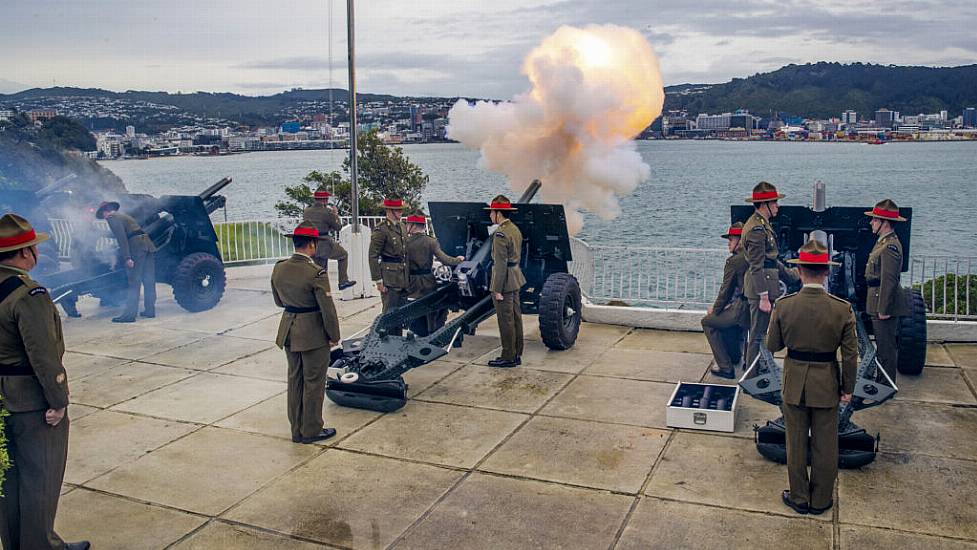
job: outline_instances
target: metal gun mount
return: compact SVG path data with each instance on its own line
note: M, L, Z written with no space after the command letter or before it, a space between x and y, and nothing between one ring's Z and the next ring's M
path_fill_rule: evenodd
M450 255L464 255L467 259L452 271L444 266L435 269L437 288L419 299L377 317L364 337L345 340L341 349L334 352L329 370L326 394L333 402L345 406L387 412L397 410L407 403L407 386L402 377L404 373L448 354L452 348L461 346L466 335L473 335L478 325L496 313L488 283L492 268L490 223L483 203L431 202L429 206L434 227L444 251ZM511 218L524 235L521 266L527 282L519 294L523 312L538 313L542 340L549 349L564 350L574 346L581 320L581 294L576 279L567 272L567 262L572 261L563 205L529 204L541 185L535 180L517 202L519 206ZM401 336L402 328L431 314L446 318L448 310L462 312L428 334L414 333Z
M825 207L824 184L817 182L813 207L783 206L772 224L777 235L783 260L792 257L795 250L810 238L815 238L828 246L833 259L842 265L832 270L827 283L828 291L849 301L855 309L859 356L855 388L851 401L839 408L839 468L857 468L872 462L876 455L880 438L872 436L850 420L854 412L880 405L893 397L899 389L880 366L875 345L869 338L870 331L865 306L867 286L864 277L864 269L875 238L863 213L869 209L857 207ZM926 332L925 307L917 290L912 292L913 314L902 319L903 338L900 343L899 372L907 374L919 374L925 361ZM761 345L760 353L739 382L743 390L752 397L780 407L782 403L782 370L768 350ZM757 450L767 459L786 464L786 442L783 416L755 428ZM752 207L732 206L732 221L744 221L752 212ZM909 222L897 229L907 257L909 246ZM900 214L911 220L912 209L903 208ZM906 259L903 270L909 267Z

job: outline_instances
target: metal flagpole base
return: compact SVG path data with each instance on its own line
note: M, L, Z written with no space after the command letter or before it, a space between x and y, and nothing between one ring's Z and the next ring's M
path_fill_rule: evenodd
M339 233L339 239L344 248L349 252L349 279L357 281L354 286L343 290L338 299L345 301L378 296L379 293L371 280L368 257L371 229L365 225L361 223L359 233L354 233L351 225L344 226Z

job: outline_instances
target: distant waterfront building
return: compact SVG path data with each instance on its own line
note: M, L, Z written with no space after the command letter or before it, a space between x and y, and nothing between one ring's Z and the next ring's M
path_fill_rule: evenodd
M732 115L731 113L726 113L715 115L710 115L706 113L701 113L696 118L696 128L700 130L722 130L729 129Z
M301 124L297 121L289 121L281 124L280 131L282 133L295 133L299 132L301 128Z
M977 109L972 107L966 108L963 112L963 119L962 123L963 127L968 128L977 128Z
M58 116L59 112L56 110L50 109L48 110L34 110L30 111L26 114L31 123L35 123L39 121L49 120Z
M882 128L892 128L896 121L898 114L897 112L891 111L885 108L882 108L875 112L875 122L877 127Z
M135 127L131 125L127 125L125 130L125 134L127 138L134 138L136 134L135 129Z
M847 110L842 113L842 123L848 126L853 126L858 122L857 112L852 110Z
M758 118L749 113L747 110L738 110L729 117L729 128L741 128L749 132L758 127Z

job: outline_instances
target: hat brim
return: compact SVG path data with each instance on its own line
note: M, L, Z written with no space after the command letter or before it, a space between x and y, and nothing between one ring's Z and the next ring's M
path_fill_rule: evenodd
M104 204L96 210L95 215L97 219L104 219L104 214L107 209L120 210L120 203L112 201Z
M778 193L778 196L775 198L766 199L762 200L756 200L751 197L746 198L744 202L751 203L760 203L778 201L783 199L787 196L781 193Z
M0 247L0 253L13 251L22 249L39 244L46 241L50 238L49 234L42 232L37 232L35 238L29 241L12 246L6 247Z
M832 261L824 262L815 262L803 261L799 259L788 259L787 263L794 265L801 265L824 266L840 266L841 264L837 262Z
M895 218L891 218L880 216L871 211L866 211L868 212L864 212L865 215L871 217L892 222L905 222L908 220L900 215Z
M483 210L494 211L515 211L518 209L514 207L502 208L484 207Z
M742 239L742 235L734 235L727 233L722 235L721 234L721 238L729 240L727 239L729 239L733 237Z

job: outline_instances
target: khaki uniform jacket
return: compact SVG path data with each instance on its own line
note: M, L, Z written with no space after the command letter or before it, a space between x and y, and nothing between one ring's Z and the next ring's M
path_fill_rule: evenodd
M406 258L406 250L407 236L404 224L391 222L388 218L376 227L371 235L369 251L369 262L371 274L371 278L374 282L381 281L385 287L400 290L407 289L409 282L408 268ZM384 261L385 259L394 260L400 259L399 264L395 261Z
M901 243L895 233L893 232L878 239L871 252L866 267L865 274L866 282L870 284L877 283L877 286L868 286L866 300L866 312L872 315L905 316L909 314L909 305L906 298L906 293L900 285L900 277L903 261L903 253Z
M713 306L713 311L716 315L728 307L739 306L742 302L744 278L748 265L744 254L742 248L738 248L726 261L724 266L723 279L719 292Z
M106 218L108 224L119 245L122 259L130 259L139 257L143 252L147 253L156 252L156 248L146 233L134 234L142 231L141 226L130 216L121 212L116 212Z
M526 281L520 267L522 244L523 239L520 229L510 220L506 219L499 225L492 238L492 254L493 262L490 285L490 292L506 293L520 290Z
M312 222L320 233L320 240L333 241L331 233L339 231L342 226L340 218L330 207L316 204L312 206L305 208L303 212L303 221Z
M436 239L424 233L416 233L408 237L407 246L407 253L409 272L409 297L418 298L428 293L436 287L436 281L432 271L435 256L442 264L453 266L460 264L461 260L444 253Z
M773 353L785 348L803 352L835 353L841 347L842 365L839 373L837 360L829 362L816 362L800 361L789 357L785 359L782 391L784 403L793 405L811 407L826 408L837 406L841 392L850 393L854 392L856 371L859 357L854 313L849 303L826 292L823 288L803 287L799 292L787 295L778 300L771 317L766 339L766 346Z
M297 352L313 350L340 340L340 330L338 316L332 299L327 270L320 268L310 257L300 254L295 254L288 259L279 261L274 268L271 281L274 301L279 307L318 308L318 311L303 313L293 313L286 311L282 315L276 340L277 345L290 351Z
M69 398L66 374L62 361L65 350L60 317L46 289L33 280L24 271L0 265L0 283L11 277L20 277L25 284L12 292L0 306L0 363L7 365L30 365L35 376L0 376L0 396L6 409L12 412L25 412L65 408L68 404Z
M779 272L781 268L781 263L778 257L779 253L776 236L769 222L759 214L755 212L744 225L740 244L748 264L748 268L744 280L744 292L748 299L758 299L761 293L768 292L771 302L780 294L779 283Z

